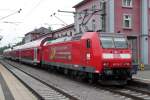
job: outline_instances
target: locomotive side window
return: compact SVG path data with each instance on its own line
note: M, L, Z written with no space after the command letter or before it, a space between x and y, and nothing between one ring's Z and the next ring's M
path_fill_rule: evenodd
M115 49L116 48L127 48L128 47L127 43L126 38L120 37L116 38L114 38Z
M87 39L86 42L86 46L87 48L91 48L91 43L90 39Z
M111 37L107 37L109 36L105 37L101 37L100 40L101 38L101 43L103 48L114 48L115 47L113 42L113 38Z

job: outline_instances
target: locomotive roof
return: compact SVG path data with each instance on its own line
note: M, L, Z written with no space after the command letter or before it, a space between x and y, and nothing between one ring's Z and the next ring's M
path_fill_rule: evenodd
M104 32L100 32L99 35L102 36L106 36L119 37L125 37L125 34L123 33L112 33Z
M21 45L13 47L13 50L18 50L19 49Z
M64 37L53 40L48 41L43 44L46 45L49 43L55 43L68 41L72 40L72 37L67 36L65 37Z
M50 43L56 43L68 41L75 40L79 40L83 34L78 34L72 37L73 36L70 36L62 37L57 39L48 41L43 44L46 45Z

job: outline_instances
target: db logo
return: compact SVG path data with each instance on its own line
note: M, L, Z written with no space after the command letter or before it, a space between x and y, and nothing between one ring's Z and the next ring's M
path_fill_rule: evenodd
M50 59L54 59L55 57L56 52L55 48L51 48Z

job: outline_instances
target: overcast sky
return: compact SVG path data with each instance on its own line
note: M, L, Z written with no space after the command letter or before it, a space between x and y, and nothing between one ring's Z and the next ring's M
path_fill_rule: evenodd
M63 23L54 17L50 17L51 14L56 13L56 16L60 18L65 22L68 24L69 24L73 23L74 19L73 20L73 15L71 14L57 12L58 9L68 11L73 11L74 9L72 8L73 6L83 0L0 0L0 34L1 35L3 36L3 40L0 43L0 47L6 45L10 43L15 43L19 41L24 35L24 34L33 30L36 28L42 27L46 27L50 26L54 29L61 27ZM1 18L13 13L14 13L16 14L14 14L6 18L2 19ZM15 13L15 12L19 10L20 9L22 9L21 13L16 13ZM56 24L58 25L55 25Z

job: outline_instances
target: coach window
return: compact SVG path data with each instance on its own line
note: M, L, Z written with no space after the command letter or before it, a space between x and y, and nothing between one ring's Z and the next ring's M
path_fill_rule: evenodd
M34 60L37 61L37 58L38 48L34 48Z

